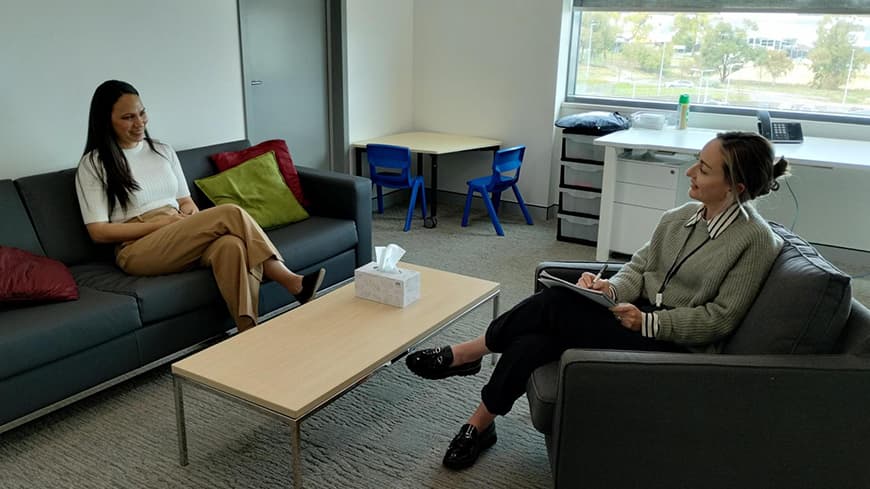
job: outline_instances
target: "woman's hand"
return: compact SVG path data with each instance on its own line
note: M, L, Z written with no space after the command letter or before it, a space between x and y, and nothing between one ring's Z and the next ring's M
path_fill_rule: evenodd
M596 290L612 296L610 293L611 287L609 281L605 279L601 279L595 280L596 275L589 272L584 272L576 284L577 286L588 289Z
M193 201L191 197L185 197L177 200L179 205L179 212L186 216L192 215L200 211Z
M132 241L140 238L163 227L183 219L187 217L179 212L175 212L147 222L137 222L115 223L103 222L91 223L86 225L87 230L92 240L97 243L122 243Z
M630 303L621 303L610 308L610 310L623 327L633 331L640 331L642 324L642 312L634 305Z

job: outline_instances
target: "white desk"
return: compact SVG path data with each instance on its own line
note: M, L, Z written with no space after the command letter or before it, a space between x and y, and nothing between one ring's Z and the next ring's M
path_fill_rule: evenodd
M427 218L426 227L435 227L437 223L438 155L474 151L497 151L501 145L501 141L477 137L435 132L409 132L396 134L355 142L351 145L355 150L355 157L356 175L362 175L362 154L366 149L367 144L384 144L407 147L414 153L418 154L418 174L422 175L422 154L428 154L431 168L430 199L431 216Z
M807 137L802 144L776 144L776 155L786 157L791 165L791 176L788 180L797 197L799 213L785 184L779 191L759 200L757 206L765 217L788 226L796 220L794 231L810 242L859 250L870 251L870 226L865 212L870 206L862 204L870 194L870 142L823 138ZM694 155L721 130L693 129L681 130L660 130L636 129L616 132L596 139L594 144L605 146L605 156L596 259L602 261L610 257L617 169L619 164L618 154L624 149L657 151L682 155Z

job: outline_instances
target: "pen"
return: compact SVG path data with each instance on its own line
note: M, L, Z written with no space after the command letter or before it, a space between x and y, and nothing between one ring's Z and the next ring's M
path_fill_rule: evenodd
M604 263L604 264L600 271L595 276L593 279L593 284L599 280L604 272L605 272L608 266L608 263Z

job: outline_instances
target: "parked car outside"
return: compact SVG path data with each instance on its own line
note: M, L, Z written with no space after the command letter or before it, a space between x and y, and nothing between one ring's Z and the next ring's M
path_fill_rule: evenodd
M689 80L676 80L674 81L666 82L665 86L668 88L693 88L694 86L693 82Z

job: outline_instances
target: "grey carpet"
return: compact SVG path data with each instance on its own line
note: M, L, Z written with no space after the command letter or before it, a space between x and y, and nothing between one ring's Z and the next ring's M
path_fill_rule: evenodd
M276 419L192 387L185 390L190 466L178 466L173 397L168 367L163 367L96 395L0 436L0 488L263 488L290 487L290 438L288 428ZM347 395L304 421L302 458L306 488L461 488L549 488L551 479L543 437L531 427L526 399L520 399L511 413L497 421L499 440L471 470L455 473L440 467L441 457L450 439L478 403L479 391L492 368L486 361L481 375L433 382L420 381L399 364L386 368ZM396 243L407 249L406 261L501 282L503 311L531 292L533 268L539 261L553 259L593 259L594 248L555 241L555 221L541 221L527 227L521 218L504 217L506 238L496 237L483 209L474 211L469 228L459 227L461 208L441 204L438 229L424 230L418 217L409 233L402 233L403 209L397 206L374 218L374 244ZM433 345L470 339L484 331L492 309L483 307L429 342ZM865 304L870 296L866 269L845 271L866 277L855 284L856 293Z

